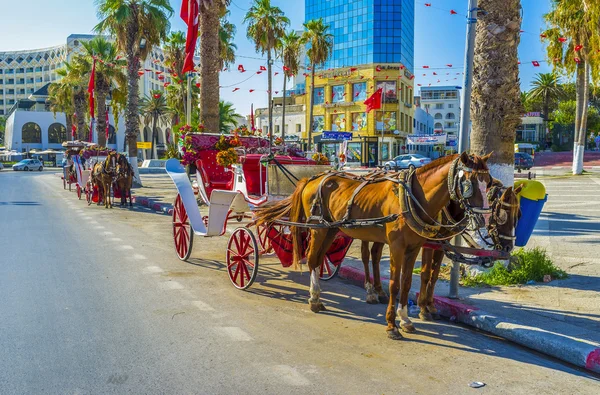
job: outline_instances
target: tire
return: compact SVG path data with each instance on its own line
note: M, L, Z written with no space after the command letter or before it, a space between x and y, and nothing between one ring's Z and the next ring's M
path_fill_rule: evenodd
M319 274L320 280L324 281L328 281L332 279L338 274L341 264L337 266L333 265L329 260L326 256L323 263L320 267L319 270L320 270Z
M412 171L411 172L415 170L415 166L411 164L412 165L409 165L408 169L410 170L408 171Z
M180 196L178 193L174 204L172 220L174 242L176 254L180 260L185 261L190 257L193 246L193 236L194 234L186 211Z
M39 172L43 171L43 167L41 165L38 169L38 171L41 171Z
M234 287L241 290L246 290L252 285L256 278L258 270L259 260L259 250L256 239L252 232L247 227L239 227L234 231L229 239L227 247L226 255L227 273Z
M29 170L28 166L25 166L23 170L25 171L29 171Z

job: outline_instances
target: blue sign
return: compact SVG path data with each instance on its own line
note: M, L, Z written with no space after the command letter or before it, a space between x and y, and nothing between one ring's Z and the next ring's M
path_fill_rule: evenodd
M323 131L322 136L322 140L334 140L339 141L348 140L352 140L352 133L350 132L341 132Z

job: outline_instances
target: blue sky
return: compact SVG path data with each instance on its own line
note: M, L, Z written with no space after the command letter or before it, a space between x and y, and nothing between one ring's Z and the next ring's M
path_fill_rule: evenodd
M415 6L415 82L424 85L462 85L462 75L455 75L463 65L466 26L465 19L468 0L427 0L433 7L424 7L425 1L417 0ZM74 33L90 33L97 21L94 0L30 0L26 2L12 1L3 4L3 13L0 23L0 51L40 48L63 44L68 35ZM267 73L258 74L254 73L266 62L261 55L255 53L253 44L246 38L245 27L242 23L245 12L250 6L252 0L233 0L230 8L232 21L238 28L236 39L238 58L236 64L243 64L247 72L243 74L236 71L222 74L221 85L232 87L221 89L221 99L233 102L239 113L245 115L250 113L250 103L254 103L255 108L267 106ZM545 61L545 51L538 37L544 25L542 15L548 11L550 0L521 0L523 9L523 31L519 51L521 61L520 74L522 89L527 89L534 75L539 72L546 72L551 69L542 62L540 67L533 67L531 60ZM272 0L272 4L279 6L291 20L291 28L301 29L304 17L304 2L300 0ZM170 0L176 12L172 20L172 30L184 30L184 25L178 16L181 0ZM281 73L274 77L274 91L281 90L283 82L280 67L276 66L275 70ZM445 69L446 64L452 64L456 69ZM450 15L450 9L457 11L458 15ZM430 66L429 70L421 68L424 64ZM436 66L444 68L440 70L431 70ZM238 91L232 92L235 87L240 87ZM438 76L432 76L433 71L437 72ZM252 94L249 89L257 89Z

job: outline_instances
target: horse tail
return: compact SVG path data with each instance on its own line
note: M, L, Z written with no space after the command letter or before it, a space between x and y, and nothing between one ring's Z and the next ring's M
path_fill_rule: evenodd
M290 210L289 214L290 222L294 222L298 223L303 222L304 215L302 197L304 191L306 186L309 182L309 179L305 178L298 182L296 189L290 197ZM304 239L302 235L302 228L297 226L290 227L293 246L293 260L294 266L298 267L303 257L303 245Z

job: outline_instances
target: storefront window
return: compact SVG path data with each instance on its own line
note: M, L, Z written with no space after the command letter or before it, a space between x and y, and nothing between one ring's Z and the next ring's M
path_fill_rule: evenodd
M396 112L390 111L384 112L376 112L376 130L379 131L383 130L388 131L393 131L397 129Z
M323 115L317 115L313 117L313 131L319 133L323 131L324 129L325 124L325 120Z
M336 114L332 115L332 119L331 128L332 131L344 131L346 130L346 126L345 113L339 113L341 114Z
M337 86L333 86L332 89L332 103L344 102L345 100L344 93L345 95L345 85L339 85Z
M382 151L382 160L389 160L389 143L382 143L382 147L381 145Z
M322 87L318 87L314 89L314 104L323 104L325 101L324 92L324 88Z
M396 81L378 81L376 86L376 90L383 88L384 95L383 100L387 103L394 103L398 101L397 94L396 85Z
M363 131L367 130L367 116L365 112L360 112L362 113L353 113L352 116L352 131Z
M366 100L367 96L366 93L367 89L366 82L360 82L362 83L357 83L353 84L353 101L362 101Z
M347 154L347 162L350 163L361 163L361 143L348 143Z

